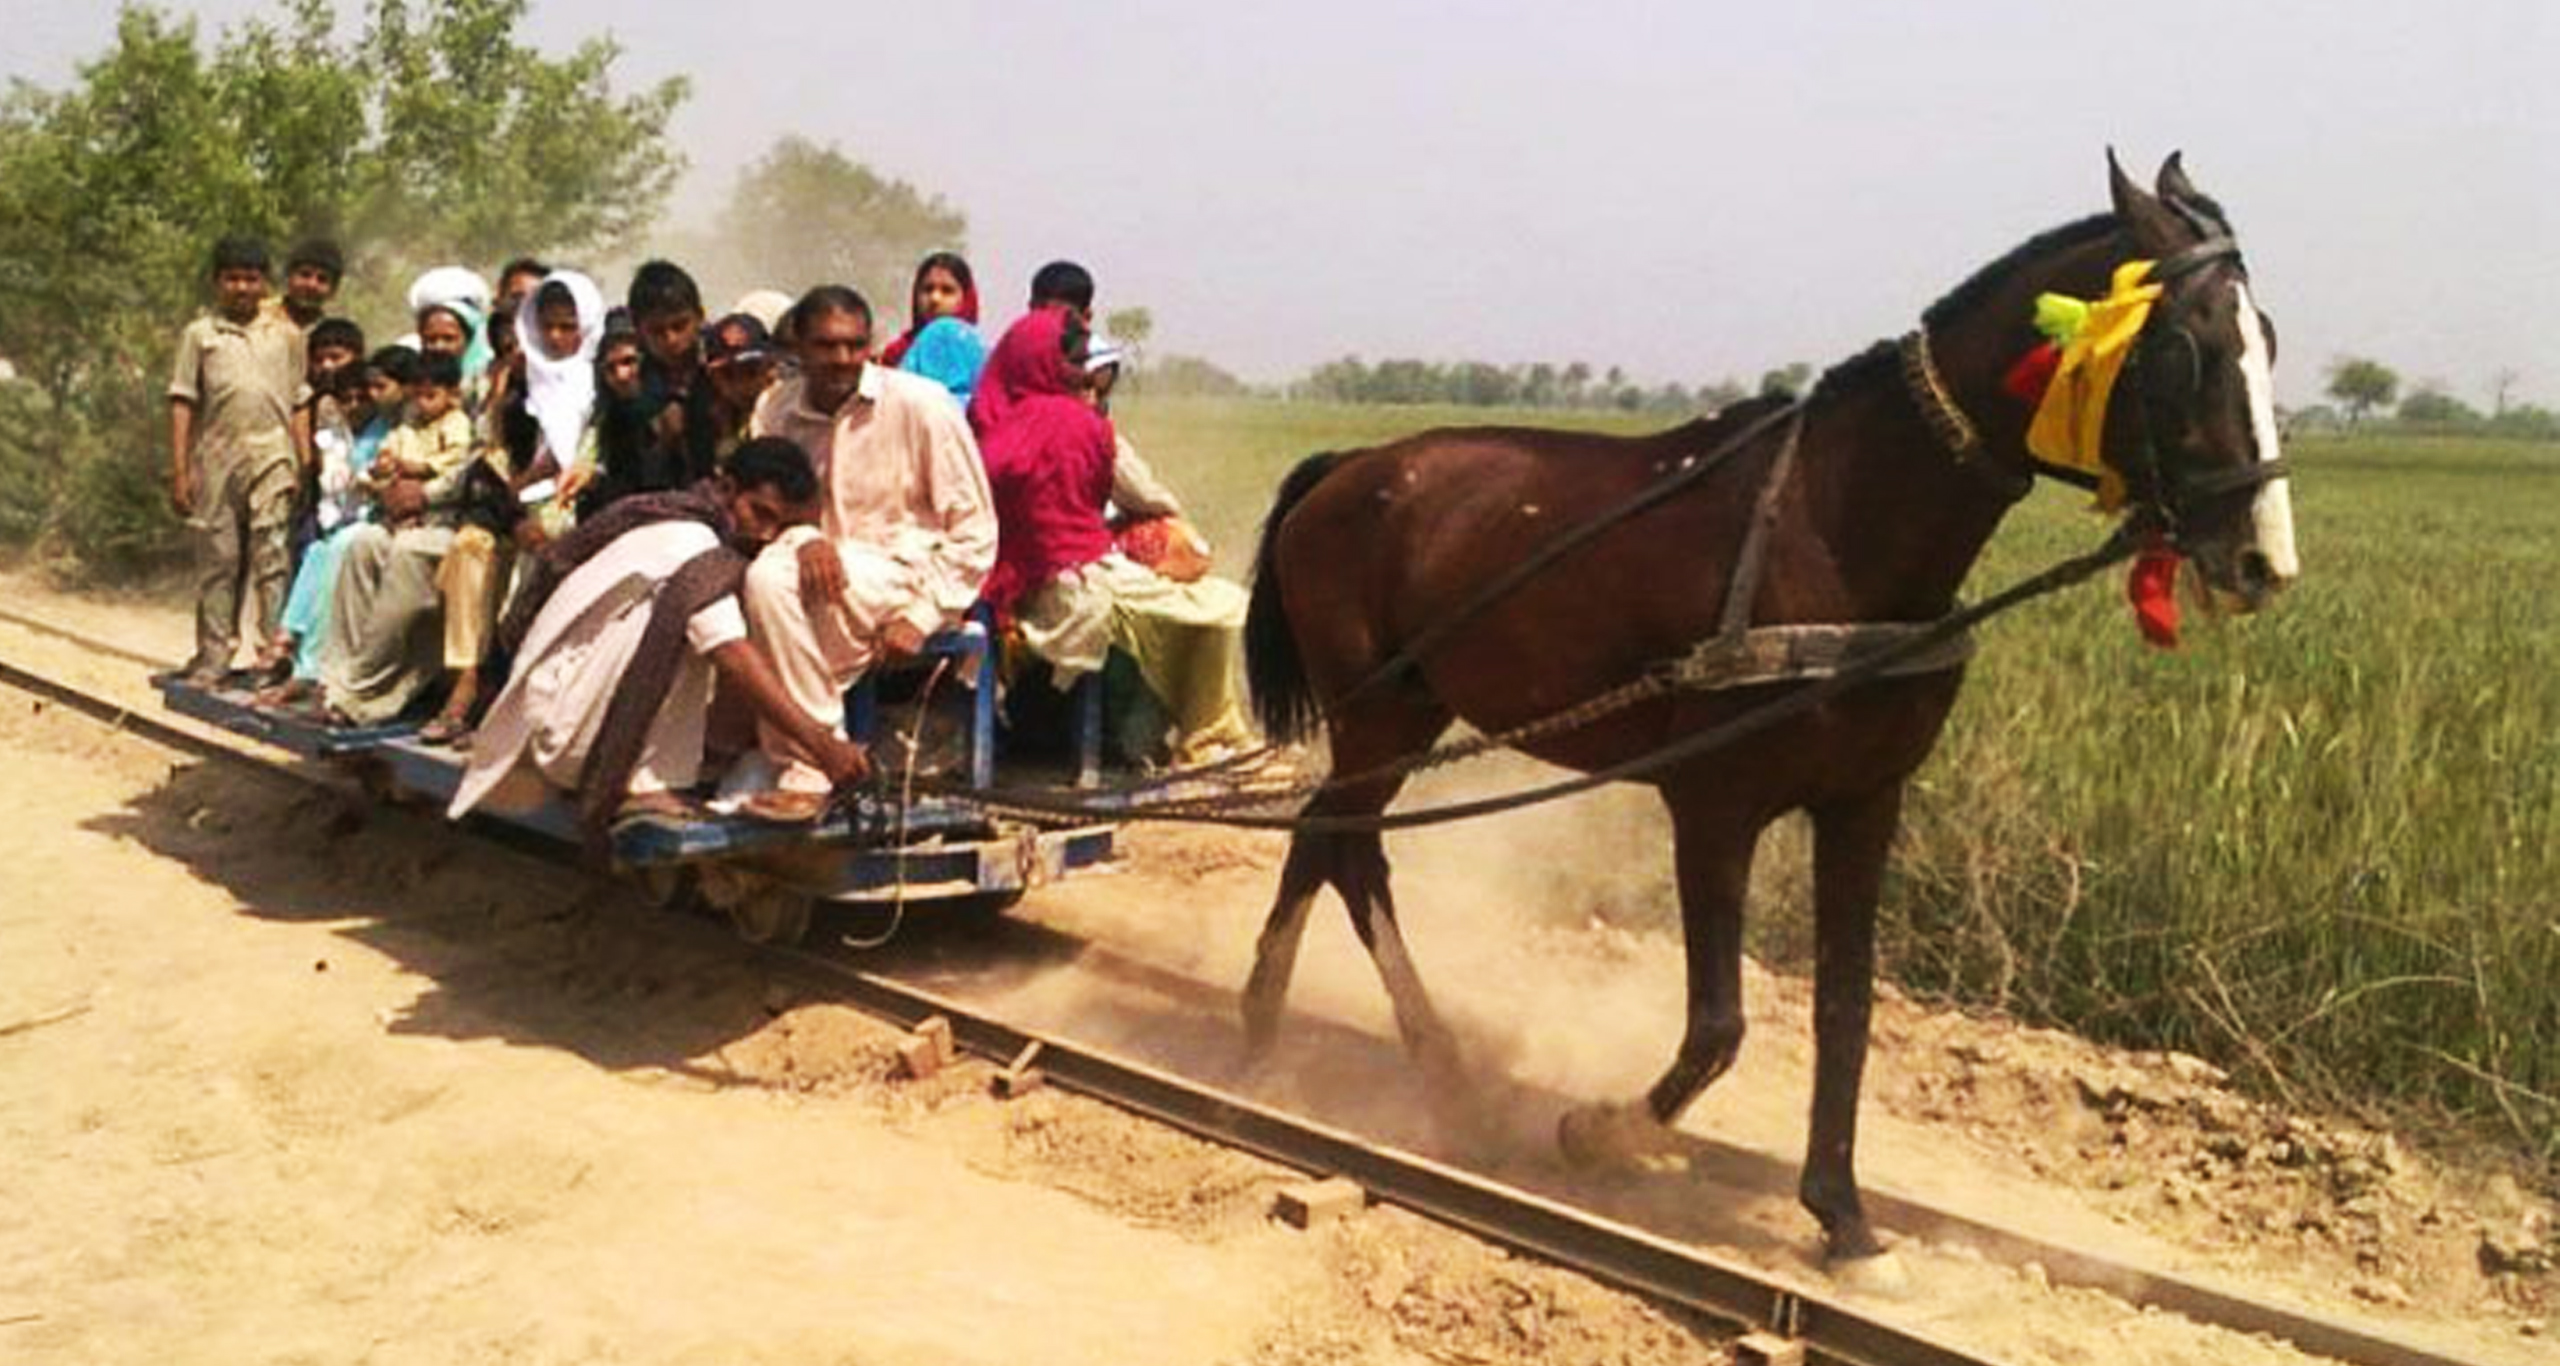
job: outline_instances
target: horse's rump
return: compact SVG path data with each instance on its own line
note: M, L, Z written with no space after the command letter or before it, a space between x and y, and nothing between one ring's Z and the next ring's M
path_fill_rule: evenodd
M1708 629L1749 499L1732 491L1753 486L1763 462L1744 455L1691 489L1610 529L1489 603L1479 600L1486 587L1543 546L1612 509L1689 460L1705 458L1780 401L1756 401L1658 433L1634 437L1513 427L1442 428L1364 451L1315 456L1290 473L1264 527L1245 644L1257 715L1274 739L1304 739L1325 708L1425 634L1461 623L1423 653L1464 673L1504 673L1527 708L1564 706ZM1478 725L1502 719L1470 715L1463 687L1433 689ZM1529 655L1584 657L1524 670L1505 665ZM1586 630L1596 612L1622 619L1619 630Z

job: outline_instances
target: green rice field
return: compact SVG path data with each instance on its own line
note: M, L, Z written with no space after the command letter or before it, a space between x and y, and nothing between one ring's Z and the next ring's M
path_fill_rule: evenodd
M1891 969L1911 989L2136 1047L2183 1049L2218 1061L2267 1093L2458 1116L2560 1162L2560 659L2560 446L2448 439L2356 437L2299 442L2292 452L2304 581L2268 612L2237 622L2190 619L2183 649L2159 652L2140 643L2117 584L2091 584L1994 622L1948 735L1919 781L1885 908ZM1189 502L1229 573L1242 573L1272 487L1298 457L1452 422L1535 419L1471 410L1147 399L1124 405L1123 428ZM2014 512L1977 572L1978 592L2093 544L2105 530L2076 492L2046 488ZM1639 431L1655 422L1593 413L1581 425ZM1803 943L1782 927L1763 944Z

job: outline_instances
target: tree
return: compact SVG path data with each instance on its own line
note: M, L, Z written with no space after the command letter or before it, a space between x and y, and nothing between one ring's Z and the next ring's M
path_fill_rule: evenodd
M2399 376L2387 366L2367 358L2349 356L2337 358L2329 367L2327 393L2347 407L2350 424L2359 423L2370 411L2390 405L2399 387Z
M2478 423L2481 415L2467 404L2446 392L2442 383L2428 380L2416 386L2399 405L2397 416L2404 423L2437 426L2464 426Z
M1206 359L1180 354L1169 354L1151 368L1148 377L1150 391L1159 395L1180 396L1223 397L1241 396L1250 391L1241 379Z
M892 318L903 316L915 262L933 250L965 250L966 216L937 196L928 196L904 181L886 178L837 149L792 134L777 141L764 157L741 173L717 229L752 286L780 288L792 294L819 284L848 284L863 293L881 313L877 328L888 332Z
M597 251L631 237L654 218L681 164L663 133L687 86L676 79L621 97L608 79L619 49L598 38L557 59L516 41L526 0L440 0L415 17L404 0L371 0L352 39L342 39L330 0L289 0L273 16L231 29L208 56L195 24L137 4L120 13L114 44L61 92L19 86L0 101L0 351L45 391L50 413L33 463L58 482L52 523L80 552L146 555L174 547L177 523L156 506L166 443L157 388L177 326L202 302L207 249L221 235L254 231L282 247L308 230L334 233L351 262L351 304L394 300L412 264L457 258L487 265L515 251ZM70 507L83 498L142 501L134 506Z
M2520 371L2512 367L2502 367L2491 375L2491 391L2493 402L2492 417L2504 416L2509 409L2514 390L2523 377Z
M1751 391L1745 388L1737 378L1723 377L1703 382L1696 391L1694 401L1698 407L1711 413L1751 397Z
M1101 319L1103 331L1118 343L1131 357L1130 368L1135 369L1152 334L1152 314L1148 308L1133 306L1106 312Z
M1799 361L1766 371L1761 378L1758 389L1759 396L1766 397L1793 398L1801 394L1813 375L1813 367L1808 363Z

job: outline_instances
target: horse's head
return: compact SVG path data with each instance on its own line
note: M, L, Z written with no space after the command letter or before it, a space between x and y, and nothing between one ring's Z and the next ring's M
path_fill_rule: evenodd
M2220 207L2190 184L2175 153L2161 167L2154 191L2144 191L2109 157L2114 208L2138 255L2154 262L2148 279L2161 287L2123 372L2119 397L2105 417L2108 460L2125 479L2129 501L2193 559L2217 598L2243 611L2258 607L2300 573L2271 388L2276 332L2253 300L2240 250Z

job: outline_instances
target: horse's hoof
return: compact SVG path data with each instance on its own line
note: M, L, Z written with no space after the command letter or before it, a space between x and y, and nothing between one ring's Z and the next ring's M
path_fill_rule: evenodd
M1844 1289L1861 1295L1888 1300L1904 1300L1912 1294L1914 1287L1908 1265L1896 1250L1885 1248L1862 1256L1844 1257L1834 1256L1828 1260L1827 1270L1834 1281Z
M1245 1091L1257 1088L1268 1079L1272 1071L1273 1050L1267 1045L1249 1044L1230 1057L1220 1082L1231 1089Z
M1558 1146L1569 1163L1590 1170L1623 1174L1674 1173L1688 1170L1688 1156L1673 1143L1670 1132L1639 1105L1603 1104L1578 1107L1566 1112L1558 1122Z

